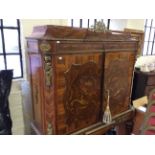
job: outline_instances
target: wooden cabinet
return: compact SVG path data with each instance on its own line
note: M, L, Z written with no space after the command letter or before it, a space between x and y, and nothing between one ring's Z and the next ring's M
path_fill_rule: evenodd
M149 96L149 92L150 94L151 90L155 88L155 72L142 72L138 70L135 70L134 77L133 85L132 100L142 97L146 95L148 98Z
M114 34L110 31L106 32L93 32L87 29L74 28L61 26L39 26L34 28L32 35L27 38L28 51L31 85L32 90L33 118L32 126L35 131L41 134L104 134L109 129L115 125L126 121L132 118L133 114L133 110L130 107L131 88L133 71L137 49L138 41L126 34L122 33ZM105 124L101 122L106 105L106 97L105 93L108 89L110 92L110 108L113 120L112 120L111 124Z

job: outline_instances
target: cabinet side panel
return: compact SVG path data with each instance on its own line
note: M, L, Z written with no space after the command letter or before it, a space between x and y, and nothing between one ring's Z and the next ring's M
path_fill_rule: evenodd
M34 124L41 133L43 130L43 103L42 105L43 101L43 91L42 87L43 89L42 80L43 76L42 71L42 64L41 57L40 55L32 54L33 55L29 55L30 65L30 71L31 83L32 95L33 111L33 122Z

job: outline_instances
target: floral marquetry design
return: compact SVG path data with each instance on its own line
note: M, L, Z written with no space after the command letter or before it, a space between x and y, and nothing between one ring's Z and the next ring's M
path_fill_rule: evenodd
M77 124L80 120L85 120L90 119L96 115L98 110L99 110L99 86L99 77L100 77L98 68L95 62L90 62L83 65L72 65L70 69L65 73L66 81L66 88L64 98L65 102L66 120L67 124L71 124L73 123Z
M109 103L112 115L113 116L119 113L120 109L123 111L124 111L128 109L128 104L130 99L129 96L130 92L130 88L129 86L131 83L130 76L131 74L130 69L130 65L128 59L124 58L111 59L105 68L104 77L104 91L109 90L110 94L110 103ZM104 104L104 110L105 108L106 104L105 106Z
M128 87L128 74L129 62L123 59L120 59L112 61L108 67L105 71L105 90L109 90L110 91L110 95L113 100L119 104L123 97L125 98L128 92L127 93Z

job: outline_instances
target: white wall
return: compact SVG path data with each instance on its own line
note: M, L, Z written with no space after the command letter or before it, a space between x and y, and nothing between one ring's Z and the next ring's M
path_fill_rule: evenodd
M110 29L113 30L122 30L123 32L124 28L136 29L139 30L144 30L144 19L111 19L110 25Z
M128 22L127 23L126 28L136 29L141 30L145 31L144 30L144 21L145 23L144 19L130 19L126 21Z
M67 25L67 21L68 23L67 19L21 19L20 22L21 20L21 24L23 31L24 38L30 35L32 31L34 26L41 25L53 25L51 24L58 25Z
M111 19L110 22L110 30L118 30L123 31L127 24L127 21L129 20L125 19Z

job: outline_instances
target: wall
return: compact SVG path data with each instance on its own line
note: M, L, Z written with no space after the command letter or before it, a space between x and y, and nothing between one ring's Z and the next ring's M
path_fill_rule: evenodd
M123 32L124 28L128 28L140 30L144 30L144 19L111 19L110 25L110 29L113 30L122 30Z
M17 80L13 81L12 90L11 89L10 100L10 108L11 114L13 121L13 134L17 135L18 134L25 134L25 130L23 114L23 106L25 111L26 110L28 109L25 109L26 104L27 104L29 109L29 103L25 103L28 102L25 98L21 98L26 95L25 92L25 90L29 90L28 89L29 84L26 82L27 78L26 73L27 73L26 62L27 58L26 51L26 44L25 37L29 36L31 34L32 30L35 25L44 25L48 24L61 25L67 25L67 21L68 22L66 19L21 19L21 24L22 42L23 59L24 67L24 78L21 80ZM112 28L115 30L123 30L125 27L130 28L142 29L143 25L143 24L142 20L136 20L118 19L113 19L112 22ZM23 84L24 91L21 90L21 85ZM24 87L24 83L26 83L25 85Z
M127 24L127 21L129 20L125 19L111 19L110 24L110 30L118 30L123 31Z
M145 23L144 19L131 19L127 20L127 23L126 28L136 29L140 30L144 30L144 21Z
M34 26L39 25L53 25L51 24L58 25L67 25L67 21L68 23L67 19L22 19L21 20L20 19L22 28L23 34L24 38L25 37L30 35L32 31Z

